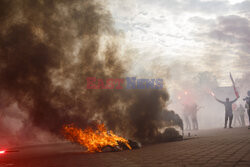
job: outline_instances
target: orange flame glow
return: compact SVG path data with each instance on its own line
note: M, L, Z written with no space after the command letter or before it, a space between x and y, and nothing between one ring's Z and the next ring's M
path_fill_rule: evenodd
M116 135L111 131L107 131L104 125L105 124L97 124L97 126L96 130L95 130L90 127L87 128L83 130L84 129L79 128L72 124L68 124L70 125L65 125L63 128L63 133L66 139L67 139L72 142L78 143L83 146L87 148L89 152L102 152L102 148L106 146L109 146L114 147L119 145L118 141L119 142L123 143L130 149L132 149L128 143L128 140L125 139Z

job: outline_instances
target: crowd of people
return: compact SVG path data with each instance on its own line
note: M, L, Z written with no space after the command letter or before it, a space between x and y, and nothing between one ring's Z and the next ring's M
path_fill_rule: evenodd
M225 121L224 128L228 128L226 127L232 128L232 121L234 126L242 126L242 127L246 126L245 119L245 111L246 109L248 114L249 124L248 129L250 129L250 91L247 92L247 97L243 98L243 102L237 104L235 103L239 98L239 96L235 99L231 101L230 101L229 97L228 99L227 97L225 101L220 100L215 96L214 96L217 101L225 106ZM199 130L197 116L197 111L201 108L195 103L191 103L193 104L184 104L183 107L183 114L184 120L185 130ZM245 106L241 103L245 102Z
M238 107L236 104L232 104L235 103L239 98L239 96L235 99L231 101L230 102L229 98L226 98L226 101L222 101L218 99L215 97L216 100L221 103L224 104L225 108L225 124L224 128L227 128L227 123L229 119L229 128L232 128L232 124L233 116L235 116L234 120L234 124L235 126L237 120L240 126L245 126L245 119L244 117L245 113L245 109L247 109L249 121L249 125L248 127L250 130L250 91L247 92L247 97L246 97L242 100L245 101L245 107L245 108L244 109L243 105L241 103Z

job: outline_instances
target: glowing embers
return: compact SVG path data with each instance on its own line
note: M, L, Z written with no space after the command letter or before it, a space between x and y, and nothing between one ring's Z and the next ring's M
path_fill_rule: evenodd
M109 131L105 128L104 124L97 124L95 128L87 127L89 128L83 129L77 127L73 124L68 124L70 125L65 125L63 128L63 133L66 139L72 142L77 143L87 148L89 152L102 152L105 147L109 147L114 148L119 150L132 149L130 145L129 146L129 141L122 137L120 137L114 134L111 130Z

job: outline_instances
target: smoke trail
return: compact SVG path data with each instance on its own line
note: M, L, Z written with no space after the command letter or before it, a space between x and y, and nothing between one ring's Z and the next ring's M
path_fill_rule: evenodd
M95 120L101 120L105 122L109 128L120 132L140 140L147 138L154 138L159 127L157 121L162 119L158 117L169 97L168 93L162 90L133 91L115 90L86 90L86 77L94 77L103 79L108 78L123 78L125 74L125 68L119 58L119 42L117 39L117 33L113 27L111 16L108 12L104 10L102 5L90 0L53 0L41 0L37 1L29 0L16 0L10 1L4 0L0 2L0 76L0 91L6 94L0 98L1 104L5 97L9 99L7 106L17 102L20 109L28 113L29 119L33 125L54 134L59 134L62 127L62 125L73 122L83 128L89 125Z

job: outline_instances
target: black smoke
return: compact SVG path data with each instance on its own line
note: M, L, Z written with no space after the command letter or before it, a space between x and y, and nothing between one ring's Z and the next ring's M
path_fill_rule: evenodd
M168 94L165 90L86 90L86 77L94 77L103 79L110 78L124 78L126 74L126 69L119 57L119 42L117 39L118 34L114 28L110 13L106 11L104 5L91 0L11 0L0 0L0 78L1 106L8 106L17 102L19 108L24 112L28 113L28 119L34 126L49 132L60 136L61 129L64 124L74 123L83 128L89 125L94 121L99 121L103 122L111 129L132 138L143 141L147 139L153 140L158 134L158 129L161 125L158 121L163 119L160 116L166 101L170 98Z

